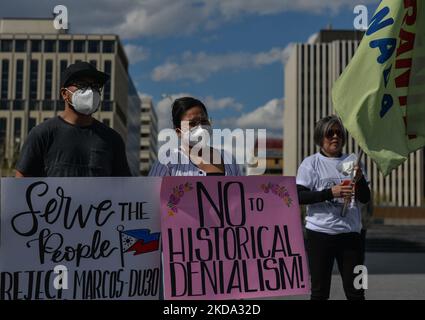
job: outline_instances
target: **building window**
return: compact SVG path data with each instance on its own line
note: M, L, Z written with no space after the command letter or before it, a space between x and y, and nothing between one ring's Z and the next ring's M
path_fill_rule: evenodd
M92 64L96 69L97 67L97 61L95 60L90 60L90 64Z
M104 40L103 43L103 53L114 53L115 51L115 41L113 40Z
M36 126L36 118L32 117L30 117L28 121L28 132L29 134L30 130Z
M113 111L113 102L111 101L103 101L102 104L102 111L109 112Z
M66 60L60 60L60 73L62 74L68 66L68 61Z
M38 60L31 60L30 69L30 100L37 100L38 82Z
M72 50L76 53L84 53L85 51L85 42L86 44L85 40L74 40L74 50Z
M2 40L1 43L1 51L4 52L12 52L12 44L13 44L12 40Z
M2 60L2 70L1 85L2 83L1 90L1 99L8 99L8 94L9 74L9 60Z
M53 111L55 107L55 100L43 100L42 103L42 110L45 111Z
M16 142L18 138L19 140L21 136L22 123L22 119L20 118L14 118L14 138Z
M0 110L9 110L10 106L9 105L9 101L4 99L0 99Z
M51 60L46 60L45 65L45 90L44 99L47 100L51 100L52 98L52 87L53 67L53 61Z
M34 52L41 52L41 40L31 40L31 51Z
M104 86L104 100L111 100L111 81L107 81L105 85ZM112 65L111 61L107 60L104 64L104 72L110 75L110 79L112 79Z
M15 92L15 99L18 100L22 100L23 96L23 76L24 62L22 59L18 59L16 62L16 73Z
M19 100L15 99L14 101L13 99L13 110L24 110L24 100Z
M45 40L44 43L44 52L56 52L56 40Z
M88 43L88 52L91 53L96 53L100 52L100 41L96 40L89 40Z
M64 53L70 52L70 44L71 44L70 40L60 40L59 43L59 52Z
M29 110L34 111L38 111L40 108L40 101L36 100L30 100L29 103Z
M60 68L59 73L60 71L59 79L59 83L58 88L61 88L62 84L62 80L63 74L68 65L68 61L66 60L60 60ZM61 98L60 89L59 91L58 89L58 95L59 101Z
M15 40L15 52L26 52L26 47L27 41L25 40Z
M7 119L5 118L0 118L0 146L4 146L6 138L7 126ZM4 151L3 149L2 151Z

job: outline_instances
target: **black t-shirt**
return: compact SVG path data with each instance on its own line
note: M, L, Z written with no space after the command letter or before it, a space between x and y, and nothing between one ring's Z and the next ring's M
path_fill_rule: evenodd
M83 127L70 124L58 116L45 121L31 130L24 144L16 169L25 176L40 177L56 177L131 176L125 151L125 146L121 137L117 132L95 119L91 125Z

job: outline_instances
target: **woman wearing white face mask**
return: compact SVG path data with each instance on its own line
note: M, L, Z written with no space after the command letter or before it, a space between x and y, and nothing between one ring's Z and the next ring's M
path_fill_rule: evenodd
M149 174L151 176L240 176L240 169L232 155L222 150L217 150L209 146L209 141L212 137L212 130L207 110L204 104L200 101L191 97L184 97L175 100L172 107L172 119L174 127L180 139L180 146L171 151L175 155L170 157L176 159L175 163L158 160L152 167Z
M155 162L150 171L148 176L240 176L240 170L231 154L224 151L219 151L209 146L208 141L212 136L212 130L206 107L201 101L190 97L184 97L175 100L172 107L172 119L174 127L180 139L180 146L170 151L174 154L170 158L178 159L174 163L161 161L161 159ZM163 300L163 288L161 285L159 296ZM214 164L214 158L220 160Z
M109 78L107 74L99 71L92 65L86 62L79 62L69 66L62 74L61 89L60 93L64 101L65 109L56 117L47 120L31 130L23 146L20 157L16 167L16 177L76 177L99 176L131 176L126 156L124 143L120 135L115 131L91 116L100 106L100 93L103 86Z

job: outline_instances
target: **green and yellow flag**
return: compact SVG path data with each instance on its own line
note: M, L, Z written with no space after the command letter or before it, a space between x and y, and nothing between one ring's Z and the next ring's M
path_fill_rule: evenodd
M425 0L382 0L358 49L352 60L334 86L332 94L334 107L337 113L341 118L346 128L360 146L375 162L384 175L388 174L406 160L409 154L425 146Z

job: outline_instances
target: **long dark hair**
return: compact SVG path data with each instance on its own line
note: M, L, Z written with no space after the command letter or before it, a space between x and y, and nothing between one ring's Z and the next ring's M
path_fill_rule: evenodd
M180 128L181 123L181 119L185 113L185 112L194 107L201 107L204 112L206 117L208 117L208 113L206 108L204 104L199 100L192 97L183 97L175 100L172 106L172 118L173 124L175 128Z

